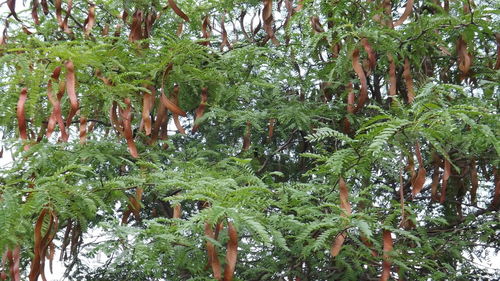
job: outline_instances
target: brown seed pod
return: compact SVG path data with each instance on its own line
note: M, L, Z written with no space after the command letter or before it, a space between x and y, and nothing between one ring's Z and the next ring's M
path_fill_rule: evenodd
M195 111L195 124L192 129L192 133L195 133L198 129L200 125L199 123L196 123L204 114L208 99L208 89L207 87L203 87L201 91L201 99L200 104Z
M27 99L28 91L27 93L27 88L23 88L21 91L17 105L17 111L18 127L21 139L24 141L28 140L26 121L25 114L25 104ZM25 150L27 150L26 148L25 146Z
M477 203L477 191L479 183L478 182L478 175L477 170L476 163L475 159L472 159L470 165L470 170L471 188L470 192L471 200L472 204L476 205Z
M467 48L467 44L463 37L464 36L460 36L457 43L458 66L458 67L461 72L460 77L461 81L462 80L469 76L470 69L472 64L472 55L468 52Z
M65 63L66 70L67 68L66 79L66 90L69 98L70 104L70 110L67 117L66 123L66 127L69 127L71 123L73 118L78 110L79 104L76 93L76 79L73 62L70 60Z
M419 168L417 174L411 179L412 189L412 196L415 197L422 189L425 182L426 176L426 172L423 161L420 149L420 146L418 142L417 142L415 147L417 159L419 164Z
M368 56L369 68L370 70L374 70L375 69L376 61L376 56L375 52L369 42L367 38L362 38L360 42Z
M143 95L143 100L142 117L142 121L145 131L146 135L151 135L152 125L151 115L150 117L151 110L154 104L154 98L153 91L150 93L144 92ZM148 87L150 91L152 87Z
M228 222L228 235L229 239L227 243L226 264L224 271L224 276L223 281L232 281L233 279L235 269L237 260L238 236L237 231L232 222Z
M208 258L208 262L212 269L214 277L214 279L219 280L221 280L222 276L221 268L217 253L217 251L214 244L207 240L207 245L206 243ZM205 224L205 236L212 239L216 240L217 239L211 225L207 222Z
M313 16L310 18L311 26L313 30L316 34L324 32L324 30L320 22L318 17L317 16Z
M444 203L444 202L446 198L446 192L448 180L450 176L451 172L451 166L449 161L445 158L444 161L444 170L441 187L441 192L440 203Z
M62 117L61 102L62 96L65 90L65 84L60 82L60 87L56 96L55 94L54 96L52 84L54 82L59 82L59 78L61 70L61 66L57 66L54 70L52 75L48 82L47 87L47 95L49 100L53 107L53 109L49 118L47 126L46 137L49 138L53 132L56 124L58 125L61 133L61 139L63 142L67 142L70 136L67 134L65 125Z
M411 77L410 63L408 59L409 58L405 58L403 74L405 81L407 93L408 103L413 103L415 96L413 82L412 75Z
M128 147L130 153L132 157L137 158L139 157L135 143L133 137L133 133L131 125L132 117L131 106L131 102L129 98L125 98L124 103L126 104L126 108L124 109L120 109L123 122L123 134L127 142Z
M230 50L232 49L232 47L228 39L228 35L225 26L225 14L223 14L221 20L221 29L222 41L220 46L221 52L225 46L226 47Z
M33 0L32 3L32 9L31 13L33 21L34 21L35 25L39 25L40 24L38 14L39 1L37 0Z
M86 117L82 116L81 115L80 120L79 134L80 140L80 144L84 144L86 142L87 130L87 121Z
M391 271L391 263L390 259L389 254L393 249L393 242L391 234L391 231L387 230L383 230L383 264L382 262L383 269L382 274L380 279L381 281L385 281L389 280Z
M187 22L191 21L190 20L188 16L177 6L174 0L168 0L168 3L169 5L176 14Z
M389 65L389 95L392 96L396 96L397 92L396 93L397 85L396 70L396 66L393 58L392 55L388 55Z
M352 57L352 64L353 68L357 75L359 79L361 84L360 93L359 95L357 104L354 110L354 113L358 111L363 108L367 100L368 100L367 81L363 68L359 61L360 54L359 53L359 49L356 48L353 52Z
M10 11L12 16L18 21L20 22L21 20L19 19L15 10L16 2L16 0L7 0L7 5Z
M86 19L84 23L84 32L85 36L89 36L93 27L95 23L95 4L91 3L90 3L88 11L88 16Z
M250 121L247 121L246 124L245 133L243 139L243 146L242 150L245 151L247 151L250 147L251 143L251 139L250 138L251 134L250 129L251 129L251 125Z
M185 117L187 116L186 112L181 109L166 97L165 94L162 93L160 100L164 107L171 111L171 112L181 116Z
M172 114L174 123L176 127L180 134L186 134L186 132L179 119L179 115L175 113ZM179 86L177 85L175 85L171 96L171 100L177 107L178 105L178 100L179 90Z
M348 200L348 190L347 185L342 176L339 180L340 207L342 210L341 216L345 217L351 215L352 211L351 206ZM343 244L347 236L347 232L348 231L344 230L337 235L331 248L330 252L333 258L339 254Z
M142 39L142 27L141 27L143 19L143 12L140 10L136 10L133 15L133 18L131 26L130 25L129 41L134 42Z
M272 8L273 4L272 0L263 0L263 7L264 5L262 12L263 28L266 32L268 36L277 47L280 44L275 36L273 25L273 21L274 21L272 13Z
M406 4L405 9L402 15L398 20L393 23L393 26L398 26L402 24L411 14L413 10L413 6L414 0L408 0Z

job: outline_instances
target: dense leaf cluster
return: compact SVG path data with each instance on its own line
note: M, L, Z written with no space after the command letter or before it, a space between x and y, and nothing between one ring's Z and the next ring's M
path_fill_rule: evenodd
M475 280L500 278L500 273L488 264L488 259L500 250L499 92L500 66L499 4L494 1L287 0L65 1L33 1L4 15L6 28L0 43L0 126L4 156L13 158L0 171L0 253L5 253L0 268L3 280L44 278L44 268L60 257L70 280L385 280L389 277L404 280ZM230 225L236 227L238 248L234 277L230 276L233 236ZM76 81L72 84L68 61L73 64ZM76 86L77 112L70 91ZM15 265L14 249L20 249L19 265ZM105 263L94 262L97 255L106 255ZM27 93L26 103L19 101L23 88ZM18 277L8 269L20 269ZM348 193L339 187L345 181Z

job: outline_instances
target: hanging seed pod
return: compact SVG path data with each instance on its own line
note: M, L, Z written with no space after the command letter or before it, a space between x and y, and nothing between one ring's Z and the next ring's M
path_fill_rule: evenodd
M207 87L203 87L201 91L201 99L200 104L195 111L195 124L192 129L192 133L195 133L199 128L200 124L198 123L197 123L199 119L203 117L207 103L208 99L208 89Z
M7 0L7 5L11 13L11 14L17 21L21 22L21 20L19 19L17 14L15 10L16 2L16 0Z
M4 22L4 28L2 32L2 35L0 39L0 46L3 46L7 44L8 35L7 30L8 32L9 22L10 21L6 20Z
M229 239L227 243L226 263L224 271L224 276L223 281L232 281L233 279L235 269L237 260L238 242L238 236L237 231L232 222L228 222L228 235Z
M451 173L451 168L450 163L445 157L444 162L444 170L441 187L441 192L440 203L444 203L444 202L446 198L446 192L448 180Z
M494 186L495 186L493 198L492 203L492 208L497 211L500 206L500 176L498 171L495 167L494 170Z
M390 0L382 0L382 7L384 15L384 19L382 22L384 25L392 29L394 28L392 18L392 1Z
M19 281L21 280L20 275L20 246L15 246L14 250L10 251L10 255L8 255L8 259L10 260L10 270L11 280L14 281Z
M413 8L414 0L408 0L406 4L405 9L401 17L396 21L393 24L394 27L403 24L403 23L411 14L413 10Z
M167 123L168 117L166 108L160 103L157 110L157 115L152 128L152 131L150 144L151 144L155 143L158 138L160 130L162 126L162 124Z
M388 55L389 65L389 95L392 96L396 96L397 83L396 72L396 66L393 58L392 55Z
M247 121L246 124L245 133L243 139L243 151L247 151L250 147L251 143L250 134L251 125L250 121Z
M376 55L372 47L369 43L367 38L362 38L360 42L368 56L369 68L370 70L374 70L375 69L376 61Z
M467 48L467 44L464 39L463 36L460 36L457 43L458 66L458 67L461 72L460 77L461 80L463 80L469 76L470 69L472 64L472 55L468 52Z
M239 22L241 30L244 36L248 41L252 41L245 29L244 23L245 17L245 16L247 13L247 11L245 10L243 10L240 15L239 18Z
M413 80L411 74L410 68L410 64L408 58L405 58L404 67L403 76L405 80L407 92L408 103L413 103L415 97L413 84Z
M276 118L271 118L269 119L268 132L268 141L272 141L271 140L274 134L275 124L276 126L276 120L277 122Z
M173 208L173 213L172 218L181 218L182 213L182 209L180 204L176 204Z
M378 253L373 248L373 244L368 238L361 234L360 239L364 245L371 249L371 254L373 257L377 257L378 255Z
M150 93L144 92L143 94L143 98L142 119L142 123L144 126L145 131L146 135L151 135L152 125L151 115L150 117L151 110L154 104L154 97L153 93L154 89L150 89L153 87L148 87L148 89L152 92Z
M79 134L80 140L80 144L84 144L86 142L87 130L87 121L86 117L82 116L81 115L80 120Z
M93 27L95 23L95 4L91 3L90 3L88 11L88 15L84 23L84 32L85 36L89 36Z
M434 170L433 173L431 185L431 196L434 201L439 201L438 192L438 188L440 177L440 173L439 169L441 165L441 159L440 159L438 154L437 153L433 153Z
M207 240L207 245L206 243L208 258L208 262L212 269L214 277L214 279L219 280L221 280L222 276L221 268L216 249L214 244ZM216 240L217 239L215 234L212 229L212 227L207 221L205 224L205 236L212 239Z
M182 22L178 24L178 27L176 32L176 36L180 37L183 31L183 25L184 25Z
M272 0L263 0L263 4L262 17L263 23L264 21L263 27L266 32L268 36L272 41L274 45L279 46L279 43L275 36L273 25L273 21L272 8L273 5Z
M110 117L111 123L115 129L119 134L124 135L123 128L123 121L120 119L119 118L117 113L118 107L118 105L116 101L113 101L112 106L110 110Z
M383 269L382 274L380 279L381 281L385 281L389 280L391 272L391 264L389 254L393 249L393 242L392 238L391 231L387 230L383 230L383 264L382 262Z
M123 134L127 142L128 147L130 153L133 158L137 158L139 157L135 143L133 137L133 133L131 125L132 117L131 106L131 102L129 98L125 98L124 103L126 104L126 108L124 109L120 109L121 111L121 115L123 122Z
M359 79L361 84L360 93L359 95L357 104L354 110L354 114L355 113L362 109L368 99L367 84L367 80L364 72L362 66L359 61L360 54L359 53L359 49L355 49L353 52L352 57L352 66L357 75Z
M130 27L129 40L129 41L134 42L142 39L142 27L141 27L143 19L143 12L140 10L136 10L133 15L132 23Z
M123 213L122 218L122 222L121 220L122 225L127 225L128 221L130 215L133 214L136 221L140 221L141 220L140 216L141 204L143 192L143 188L137 187L135 196L129 196L129 202L126 209Z
M285 0L285 5L287 12L286 19L285 17L284 27L288 28L291 18L295 12L295 11L293 7L292 2L291 0ZM290 36L287 31L287 34L285 35L286 45L288 45L290 40ZM287 30L286 28L285 30Z
M348 83L346 87L348 93L347 96L347 110L348 114L352 114L354 113L355 105L355 95L353 89L352 83ZM349 134L350 134L350 122L347 116L343 118L343 129L344 133Z
M208 15L206 15L202 23L202 37L204 40L199 44L206 46L210 46L210 41L209 39L211 35L211 28Z
M66 127L62 115L61 104L61 100L63 95L65 91L65 83L59 83L59 89L57 95L54 95L53 90L52 83L54 82L58 83L61 70L61 66L57 66L54 70L52 75L48 82L47 87L47 92L48 98L53 107L53 109L48 121L46 135L47 138L49 138L53 132L56 124L58 125L61 133L61 140L64 142L68 142L69 136L66 131Z
M58 219L54 212L47 208L43 208L39 216L35 225L34 234L34 256L31 265L29 276L29 281L36 281L41 274L43 280L46 280L45 275L44 267L45 263L45 259L47 255L47 250L51 243L58 229ZM48 216L48 226L44 235L42 235L42 227L46 216Z
M39 25L40 23L39 19L38 14L39 1L37 0L33 0L32 3L32 8L31 13L33 21L36 24L34 25Z
M142 38L149 38L155 21L156 21L157 17L156 12L153 11L153 12L147 14L145 18L145 23L144 30L142 36Z
M340 207L342 211L341 216L345 217L351 215L352 211L351 206L348 200L348 189L346 184L342 176L339 180L340 205ZM347 232L348 231L344 230L342 232L337 235L331 248L330 254L331 252L332 257L336 257L339 253L345 240L347 236Z
M316 34L324 32L324 30L320 22L318 17L317 16L313 16L310 18L311 26L313 30Z
M21 91L17 105L17 111L18 127L21 139L24 141L28 140L26 121L25 114L25 104L27 99L28 91L27 93L27 88L23 88ZM25 145L24 148L25 151L29 149L29 145Z
M71 15L72 8L73 4L72 0L68 0L67 5L66 15L63 21L62 26L63 31L68 34L71 34L72 32L69 28L68 22L69 18Z
M66 77L66 90L69 98L70 104L70 110L67 117L66 123L66 127L69 127L71 123L73 118L78 110L79 105L76 93L76 79L73 62L70 60L65 63L65 65L67 70Z
M175 1L173 0L168 0L168 3L169 5L176 14L187 22L191 21L190 20L188 16L177 6Z
M181 116L185 117L187 116L186 112L181 109L166 97L164 93L161 94L160 100L164 107L171 111L171 112Z
M294 8L294 12L298 12L302 10L304 6L304 0L299 0L297 5L298 6Z
M174 123L176 127L180 134L186 134L186 132L179 119L179 115L175 113L172 114ZM178 106L178 100L179 90L179 86L175 84L171 97L172 102L177 106Z
M415 147L416 155L418 161L419 167L417 174L411 179L412 189L412 196L415 198L417 194L421 191L425 182L426 176L426 172L423 161L420 149L420 146L418 142L417 142Z
M56 247L54 243L52 242L50 242L48 250L49 250L47 254L47 258L49 261L49 269L51 273L52 275L53 273L53 261L55 254L55 247Z
M110 35L109 34L110 27L109 24L105 24L102 30L101 35L106 36Z
M402 218L401 221L400 226L403 226L406 220L405 210L404 205L404 189L403 172L401 168L399 175L400 183L399 190L400 202Z
M73 224L71 220L72 219L68 219L65 232L63 238L60 252L60 256L59 260L62 261L66 259L66 249L70 242L70 236L69 238L72 228Z
M252 36L254 36L259 32L262 27L262 23L260 18L259 17L259 21L256 27L254 29L253 26L253 22L254 18L258 15L260 15L261 10L259 9L257 13L254 14L251 20L250 25L250 29L252 33Z
M221 20L221 25L222 41L220 47L221 52L225 46L226 47L230 50L232 49L232 47L230 43L229 44L228 35L225 26L225 14L223 14Z
M470 165L470 172L471 188L470 192L471 200L472 204L477 205L477 191L479 183L478 182L478 176L476 164L476 160L474 159L472 159Z
M136 190L136 194L137 195L130 197L130 204L129 206L133 214L136 221L140 221L140 217L141 203L143 195L144 190L140 187L137 187Z
M348 95L347 98L347 112L350 113L354 113L355 111L355 96L352 83L348 83L347 88Z
M49 11L48 4L47 5L47 0L41 0L41 2L40 2L42 7L43 13L46 15L48 15Z

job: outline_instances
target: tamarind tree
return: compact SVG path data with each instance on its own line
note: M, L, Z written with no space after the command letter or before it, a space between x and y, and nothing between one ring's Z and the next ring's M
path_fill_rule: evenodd
M4 4L3 29L0 45L0 126L5 164L0 171L0 280L45 280L57 259L69 280L478 280L499 278L500 274L487 260L500 250L499 93L500 46L499 1L486 0L370 0L362 1L340 0L139 0L113 1L40 0L24 1L6 0ZM97 255L105 255L105 262L91 262Z

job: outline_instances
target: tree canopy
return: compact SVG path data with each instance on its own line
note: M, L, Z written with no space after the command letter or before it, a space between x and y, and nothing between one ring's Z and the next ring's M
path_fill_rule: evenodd
M69 280L480 280L500 278L499 272L487 264L489 257L500 250L499 98L500 64L499 1L381 0L217 0L97 0L91 1L31 0L23 7L14 0L8 0L0 48L0 129L2 133L2 152L13 159L0 170L0 280L44 280L55 259L62 260ZM108 259L97 266L86 262L103 253ZM88 241L91 233L98 241Z

